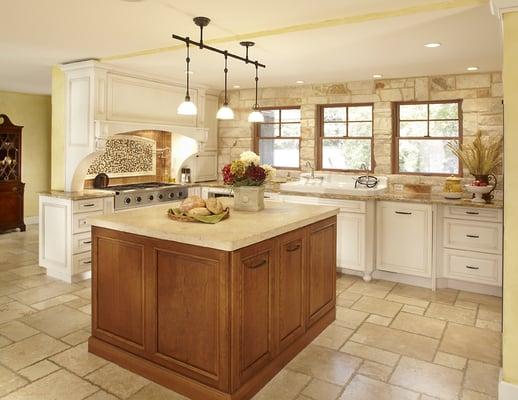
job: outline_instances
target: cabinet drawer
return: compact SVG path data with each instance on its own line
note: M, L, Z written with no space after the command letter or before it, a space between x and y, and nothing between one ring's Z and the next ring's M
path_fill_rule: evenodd
M444 218L444 247L463 250L470 250L500 254L502 250L502 228L501 224L477 221L459 220Z
M362 213L366 213L366 205L364 201L346 200L341 200L322 198L318 198L318 204L327 206L331 206L340 207L340 212Z
M73 222L72 233L77 234L75 233L89 232L91 227L89 222L89 218L98 215L102 215L104 211L100 211L96 212L73 214Z
M493 209L470 207L448 206L444 206L444 217L483 221L494 222L502 222L502 211L498 209Z
M89 199L83 200L73 201L73 213L93 212L98 211L103 211L104 199L102 198L98 198L96 199Z
M502 257L498 255L494 255L456 250L444 249L444 275L449 278L473 282L500 286L502 283Z
M91 256L91 252L84 252L86 253L82 253L73 255L72 260L73 260L72 264L72 273L73 275L79 273L91 270L91 263L92 265Z
M81 233L73 235L72 236L72 248L73 254L84 253L82 252L90 251L91 249L91 242L92 244L91 236L91 232L89 231L87 232Z

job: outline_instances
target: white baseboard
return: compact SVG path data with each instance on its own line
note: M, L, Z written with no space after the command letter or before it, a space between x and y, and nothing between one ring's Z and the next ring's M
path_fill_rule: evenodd
M24 220L25 224L28 225L34 225L39 223L39 217L37 216L32 216L30 217L25 217Z
M518 385L506 382L502 380L502 370L500 373L499 392L498 396L498 400L514 400L518 399Z

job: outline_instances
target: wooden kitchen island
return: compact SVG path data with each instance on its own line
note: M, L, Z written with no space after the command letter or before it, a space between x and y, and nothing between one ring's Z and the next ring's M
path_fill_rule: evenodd
M231 211L230 218L215 225L171 221L166 216L168 206L156 206L92 219L93 258L92 281L92 335L89 341L89 351L195 400L226 399L249 399L335 319L336 221L337 208L267 202L266 209L257 213Z

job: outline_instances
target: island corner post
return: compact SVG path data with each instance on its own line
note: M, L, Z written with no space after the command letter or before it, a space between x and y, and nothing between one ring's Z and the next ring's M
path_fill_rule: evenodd
M92 293L92 335L89 340L89 351L190 398L197 400L226 400L249 399L256 393L335 319L336 307L336 215L231 252L154 238L96 226L92 227L93 248Z

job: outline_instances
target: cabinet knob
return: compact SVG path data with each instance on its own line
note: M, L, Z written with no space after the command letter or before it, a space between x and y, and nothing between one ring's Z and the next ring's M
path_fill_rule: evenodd
M17 188L16 186L12 188L12 191L17 192L18 190L18 186Z

